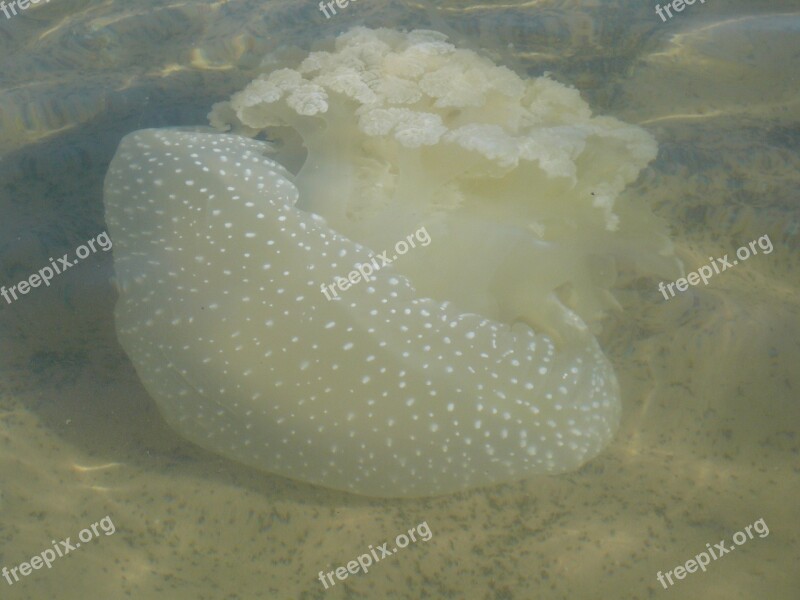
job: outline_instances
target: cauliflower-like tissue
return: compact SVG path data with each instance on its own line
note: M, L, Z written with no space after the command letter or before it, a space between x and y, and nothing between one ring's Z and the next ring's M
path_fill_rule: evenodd
M619 196L657 154L655 139L643 129L593 114L577 91L546 77L526 79L470 50L455 48L442 33L424 30L405 32L355 27L296 63L273 66L209 114L214 131L148 130L125 137L105 181L107 218L112 235L120 297L116 315L119 338L167 420L182 434L202 446L264 470L333 488L374 496L427 496L578 468L609 444L618 425L622 405L614 371L593 334L606 311L617 306L611 291L622 263L627 272L673 274L676 263L664 232L645 207ZM431 238L329 301L319 289L424 226Z

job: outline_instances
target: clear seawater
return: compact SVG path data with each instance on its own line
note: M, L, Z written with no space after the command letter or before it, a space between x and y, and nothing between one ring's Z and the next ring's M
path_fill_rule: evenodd
M249 82L262 55L292 46L305 50L316 40L356 26L437 29L529 77L544 74L577 88L595 111L644 127L658 139L660 153L631 189L665 222L688 272L767 234L775 247L666 302L650 279L639 279L617 291L622 310L609 317L599 340L619 375L624 408L621 427L611 447L577 472L424 500L382 500L351 496L256 471L196 448L165 425L115 338L111 253L100 252L10 305L0 299L0 568L18 565L108 516L116 528L10 585L0 576L1 599L405 599L556 600L681 598L791 600L798 597L800 544L800 7L795 0L696 2L663 23L649 0L426 2L357 0L326 21L314 1L49 0L8 19L0 12L0 285L11 285L103 231L102 181L121 136L144 127L203 124L209 107ZM424 521L433 533L429 541L415 543L326 591L317 573L334 569ZM733 535L762 518L769 529L665 590L656 577Z

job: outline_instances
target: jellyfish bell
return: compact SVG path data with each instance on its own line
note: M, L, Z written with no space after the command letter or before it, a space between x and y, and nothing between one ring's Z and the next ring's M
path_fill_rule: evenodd
M668 242L654 222L615 213L615 199L655 155L655 141L645 131L606 117L594 117L576 91L548 79L525 80L470 51L455 49L439 32L354 29L336 39L330 49L312 52L301 64L264 74L210 113L216 132L173 129L137 131L123 138L106 179L105 202L120 295L115 314L119 339L167 421L189 440L233 459L287 477L364 495L394 497L428 496L575 469L599 453L612 440L622 409L614 370L587 324L613 305L608 276L599 276L596 257L630 255L663 267ZM423 226L431 239L330 301L319 289ZM292 131L281 146L251 138L262 132L283 132ZM284 169L280 159L303 154L303 164Z

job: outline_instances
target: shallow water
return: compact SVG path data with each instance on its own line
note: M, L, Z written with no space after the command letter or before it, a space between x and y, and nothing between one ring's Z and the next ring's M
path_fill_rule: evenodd
M263 54L294 45L306 50L313 40L357 25L434 28L530 77L545 73L578 88L595 112L643 126L659 140L659 155L630 190L666 222L688 273L767 234L775 250L760 253L665 302L652 277L621 282L616 295L623 309L607 319L599 341L619 374L623 403L622 425L609 449L575 473L424 500L378 500L348 495L258 472L204 451L183 440L164 423L115 338L111 254L101 251L10 305L0 299L0 567L15 567L108 516L116 528L10 585L0 577L0 598L391 598L560 599L682 597L711 599L796 598L800 553L798 497L800 316L799 101L800 16L795 1L696 3L663 24L651 6L627 0L605 2L419 3L358 0L327 21L313 2L107 2L50 0L8 20L0 13L0 285L14 284L103 231L102 181L121 136L144 127L203 124L210 105L246 85ZM317 577L426 521L432 534L326 591ZM665 589L655 575L672 569L762 518L769 530Z

